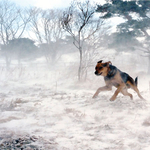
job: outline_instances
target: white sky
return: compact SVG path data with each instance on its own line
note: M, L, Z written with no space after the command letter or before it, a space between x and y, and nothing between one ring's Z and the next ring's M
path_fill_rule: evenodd
M19 5L22 6L28 6L26 7L30 6L34 6L39 7L45 9L61 8L64 8L69 6L72 0L9 0L13 2L14 2ZM101 1L101 2L104 0L92 0L90 1L94 1L98 3Z

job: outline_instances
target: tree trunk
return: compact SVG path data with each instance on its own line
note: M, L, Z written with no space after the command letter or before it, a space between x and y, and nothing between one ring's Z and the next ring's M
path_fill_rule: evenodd
M148 61L148 74L150 74L150 56L149 54Z
M81 81L82 73L82 48L81 47L79 48L80 60L78 72L78 81Z

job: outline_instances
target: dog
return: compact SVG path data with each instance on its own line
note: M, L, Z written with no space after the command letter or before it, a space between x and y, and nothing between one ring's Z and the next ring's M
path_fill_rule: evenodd
M138 95L141 99L144 99L139 92L138 88L137 87L138 81L138 77L134 78L136 79L134 81L133 78L126 73L119 70L117 67L113 66L111 62L110 61L103 63L102 61L104 60L100 60L97 64L95 68L95 75L100 76L100 75L104 77L104 80L106 84L105 86L98 88L96 92L93 96L93 98L96 98L101 91L108 91L112 90L112 86L116 87L117 88L114 94L110 99L110 101L114 101L119 93L121 92L124 96L129 96L132 100L133 98L132 94L130 94L127 90L130 88L132 88Z

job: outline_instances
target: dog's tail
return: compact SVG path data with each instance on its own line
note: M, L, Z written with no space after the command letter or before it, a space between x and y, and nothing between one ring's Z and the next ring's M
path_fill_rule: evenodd
M138 77L136 77L135 80L135 84L137 87L138 83Z

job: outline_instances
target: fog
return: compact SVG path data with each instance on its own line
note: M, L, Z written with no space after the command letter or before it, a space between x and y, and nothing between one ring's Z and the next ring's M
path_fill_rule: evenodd
M0 53L0 131L0 149L8 149L12 150L17 149L31 150L35 149L42 150L75 150L79 149L84 150L121 150L146 150L150 149L150 130L150 65L149 36L149 26L146 24L149 13L149 7L141 15L141 11L137 12L129 12L129 16L122 16L122 11L112 12L113 13L121 13L119 17L115 20L117 15L110 20L115 23L110 23L109 17L113 14L107 14L106 6L104 10L98 6L96 10L88 1L85 3L76 3L68 9L64 10L43 10L36 8L28 9L27 14L18 9L14 4L12 5L7 1L2 1L5 3L0 2L0 6L9 6L8 8L15 8L12 13L7 13L13 9L4 11L6 7L0 10L1 19L5 13L6 14L4 18L0 20L0 42L1 46ZM138 89L145 100L139 98L137 94L131 88L129 91L133 96L133 100L119 93L115 101L109 101L116 90L114 86L111 91L100 92L97 98L92 98L97 89L105 85L103 76L95 76L95 65L101 60L105 62L111 61L112 64L122 71L127 73L134 79L138 76ZM145 3L136 3L132 1L132 5L140 8L134 11L146 8ZM131 20L138 15L143 19L138 27L136 20ZM95 11L100 13L100 17L92 19L92 15ZM79 5L82 8L88 7L88 9L77 9ZM89 21L86 20L87 15L89 15ZM106 12L101 14L101 9ZM21 18L16 21L15 18ZM28 32L30 36L26 36Z
M1 149L9 148L14 150L14 147L29 149L99 149L141 149L149 149L149 134L148 129L150 124L149 121L149 108L150 104L149 101L150 91L149 83L150 79L146 72L147 68L147 60L138 54L125 52L118 53L114 50L107 49L101 56L106 61L110 60L112 64L118 67L119 69L128 73L134 78L138 75L138 86L142 96L146 99L146 101L139 99L137 95L134 91L130 91L133 95L134 99L133 100L120 94L114 102L108 101L115 91L114 87L112 91L106 92L101 92L97 99L91 99L97 88L104 85L103 77L94 75L95 65L102 58L97 57L89 67L87 77L85 81L78 81L77 73L79 62L78 51L76 52L62 54L59 60L49 68L44 57L38 58L36 60L22 61L18 68L18 61L13 60L8 71L5 62L5 61L1 59L0 76L1 85L0 100L0 128L1 132L0 136L1 140Z

